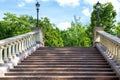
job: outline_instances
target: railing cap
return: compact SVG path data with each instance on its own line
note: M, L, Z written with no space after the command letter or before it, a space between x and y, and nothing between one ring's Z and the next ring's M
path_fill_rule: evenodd
M0 41L0 46L14 42L22 39L29 36L29 35L33 35L39 32L30 32L28 33L17 36L8 38L1 40Z
M120 46L120 38L117 37L108 33L104 31L96 31L103 36L104 36L109 39L115 42L116 44L117 42Z

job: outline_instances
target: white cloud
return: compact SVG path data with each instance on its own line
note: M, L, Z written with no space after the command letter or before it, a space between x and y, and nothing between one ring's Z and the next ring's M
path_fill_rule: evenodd
M67 22L62 22L64 23L60 23L56 26L61 30L66 30L66 29L71 27L71 23Z
M75 7L80 5L80 1L79 3L80 0L56 0L57 3L59 3L59 5L63 7L66 6L70 6Z
M37 0L25 0L26 3L32 3L36 1Z
M36 1L34 0L23 0L25 1L21 1L18 5L19 7L23 7L28 3L34 3Z
M84 15L90 17L91 13L88 8L84 8L82 12Z
M48 0L41 0L45 2L50 1Z
M24 7L26 5L24 4L26 3L22 2L17 5L20 7Z

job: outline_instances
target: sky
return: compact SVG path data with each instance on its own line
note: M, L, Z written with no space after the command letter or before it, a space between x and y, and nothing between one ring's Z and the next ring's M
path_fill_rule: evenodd
M97 3L99 1L101 3L112 2L115 10L116 10L117 14L117 15L116 19L118 23L120 20L120 0L0 0L0 19L1 21L4 16L4 13L9 12L17 15L17 16L26 14L34 17L35 19L36 17L36 7L35 5L37 1L41 4L40 5L39 18L44 17L48 17L50 19L51 23L53 23L61 30L68 29L66 28L70 27L71 22L74 20L74 16L75 16L80 19L81 24L86 25L90 23L90 21L91 13L93 9L93 5Z

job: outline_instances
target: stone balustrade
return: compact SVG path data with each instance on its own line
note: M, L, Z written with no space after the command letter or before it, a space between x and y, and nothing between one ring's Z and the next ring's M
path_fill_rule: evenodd
M97 43L106 51L108 56L112 59L114 59L119 65L120 63L120 38L117 37L105 32L106 31L100 30L96 30L95 35L95 40L94 38L95 43Z
M15 58L21 54L28 49L35 45L36 43L37 34L39 33L35 32L29 32L29 33L14 37L9 38L2 40L0 40L0 64L4 64L4 63L9 61Z
M40 44L35 43L38 41L38 37L40 37L39 32L40 31L33 31L35 32L30 32L25 34L13 37L2 40L0 40L0 75L4 74L4 72L6 72L9 68L13 68L13 66L17 65L17 63L25 58L38 48L40 45Z

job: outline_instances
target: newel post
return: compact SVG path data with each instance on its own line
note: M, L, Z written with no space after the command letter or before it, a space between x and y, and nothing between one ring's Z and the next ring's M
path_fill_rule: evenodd
M95 27L94 30L94 46L95 44L100 42L100 35L96 32L99 31L104 31L104 28L102 27Z
M36 36L35 34L36 38L36 43L41 45L40 46L40 47L44 47L44 36L43 29L40 27L36 27L31 30L35 32L36 32Z

